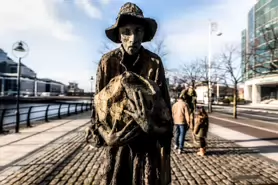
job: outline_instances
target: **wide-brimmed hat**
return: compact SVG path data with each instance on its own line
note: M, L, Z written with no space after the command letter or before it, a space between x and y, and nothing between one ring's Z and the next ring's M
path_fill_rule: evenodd
M144 37L142 42L147 42L152 40L157 30L157 22L153 19L144 17L143 12L136 4L128 2L124 4L121 8L117 18L115 24L109 28L105 30L106 34L107 37L112 41L116 43L121 43L119 36L118 28L123 23L121 22L129 21L132 23L139 23L145 26L144 35Z

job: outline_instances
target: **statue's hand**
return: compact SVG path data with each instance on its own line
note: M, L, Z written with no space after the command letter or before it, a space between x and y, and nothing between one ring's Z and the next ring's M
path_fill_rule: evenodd
M167 128L157 126L154 122L151 115L153 113L154 109L154 107L150 108L152 109L147 109L144 102L143 96L141 91L139 91L138 93L139 99L137 96L135 92L134 92L133 96L134 96L135 105L130 101L129 101L132 111L132 112L125 110L123 111L126 113L131 116L138 125L140 125L140 126L144 132L148 133L153 132L160 134L167 132Z
M129 102L132 112L128 111L129 110L124 110L125 113L131 116L134 120L145 132L149 132L150 126L151 125L150 122L152 122L151 117L152 116L150 116L153 111L153 106L150 110L146 108L143 97L141 90L140 92L139 90L138 95L134 92L133 97L134 95L135 106L130 100ZM138 97L139 95L139 99Z
M105 141L108 146L121 146L127 144L128 142L139 134L139 129L141 128L137 125L134 127L130 129L130 128L132 125L133 120L132 120L121 130L116 132L115 129L116 128L115 124L111 131L108 133L104 130L102 126L99 127L99 130Z

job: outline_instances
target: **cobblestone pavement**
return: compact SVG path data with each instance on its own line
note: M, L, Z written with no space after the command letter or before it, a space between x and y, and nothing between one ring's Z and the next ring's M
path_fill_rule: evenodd
M186 144L186 148L184 153L179 155L174 149L172 155L172 171L173 185L200 184L219 185L232 184L278 184L278 165L258 155L251 149L243 148L239 147L231 142L209 134L209 145L208 156L204 157L200 157L196 155L197 149ZM80 129L65 136L48 145L38 152L11 166L0 172L0 184L7 185L19 185L50 184L69 185L73 184L78 185L98 185L99 174L98 170L102 161L103 149L90 149L85 145L84 140L83 128Z

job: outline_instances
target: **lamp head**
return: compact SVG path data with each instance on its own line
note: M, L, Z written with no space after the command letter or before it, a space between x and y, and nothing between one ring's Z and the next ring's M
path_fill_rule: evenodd
M16 43L13 45L12 53L13 51L14 56L18 58L22 58L26 56L27 55L29 50L28 51L28 47L27 44L22 41L20 41Z
M20 41L17 46L18 47L14 48L15 51L22 52L26 52L26 51L23 47L23 43Z

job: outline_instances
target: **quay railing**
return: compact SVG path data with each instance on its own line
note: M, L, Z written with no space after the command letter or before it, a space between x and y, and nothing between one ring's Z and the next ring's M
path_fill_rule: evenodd
M73 114L76 114L91 110L91 106L92 107L90 103L62 103L58 104L48 104L42 105L28 106L24 106L19 108L20 116L19 123L17 123L16 114L16 108L14 108L0 109L0 133L2 133L8 131L4 129L8 128L11 129L11 128L16 127L17 124L21 126L22 125L26 125L27 127L31 127L33 122L43 121L47 122L51 119L61 119L62 117L69 116Z

